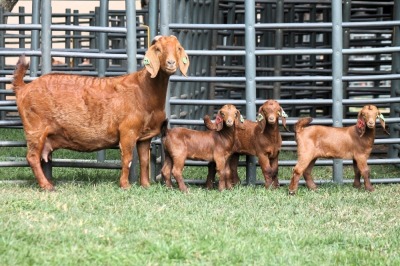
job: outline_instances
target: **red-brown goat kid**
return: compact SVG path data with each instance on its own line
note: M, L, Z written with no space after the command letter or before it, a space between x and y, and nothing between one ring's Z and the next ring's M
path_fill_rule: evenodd
M187 188L183 181L182 173L185 161L187 158L195 160L215 161L217 172L219 176L219 190L230 189L232 185L229 178L229 167L227 161L231 155L234 142L234 134L242 127L240 119L240 112L232 105L224 105L218 112L215 123L210 122L210 131L198 131L180 127L167 129L167 122L164 123L161 130L163 145L165 149L165 161L161 172L167 186L171 188L171 172L177 182L180 190L186 192ZM209 120L209 116L205 116L204 120Z
M356 125L341 128L337 128L317 125L305 127L311 123L312 118L308 117L299 119L295 126L295 134L297 145L298 162L294 168L293 173L289 187L289 193L293 195L297 190L300 177L304 175L307 187L313 190L317 187L312 178L311 172L317 158L331 158L352 159L355 176L353 185L357 188L361 188L360 177L363 176L366 191L373 191L374 189L370 181L370 171L367 162L373 146L375 135L375 126L376 120L378 117L385 132L389 134L386 130L383 116L379 111L376 106L370 105L366 105L359 111Z
M259 113L257 118L258 122L253 122L246 119L243 124L244 129L236 131L235 138L235 144L233 148L234 153L229 161L230 163L230 173L232 181L234 185L240 182L237 172L237 168L240 154L253 155L257 156L265 181L265 187L269 188L272 183L275 188L279 186L278 176L278 157L280 152L282 141L279 129L279 118L281 118L283 126L287 131L286 124L286 118L287 116L277 101L273 100L267 100L259 109ZM209 170L206 183L207 188L212 188L215 177L215 164L210 163L208 171ZM210 121L205 121L206 125L209 129Z
M53 184L45 176L41 167L41 159L47 162L51 157L51 153L57 149L63 148L85 152L94 151L119 145L121 152L121 159L122 169L120 179L121 189L130 187L128 177L133 148L137 145L140 164L140 180L143 187L149 187L149 150L151 138L159 134L161 125L165 119L164 111L168 81L170 76L176 72L179 67L182 74L186 76L189 65L188 56L175 36L156 36L144 57L144 68L137 72L117 77L100 78L75 75L54 73L45 75L28 84L24 83L23 78L28 67L24 55L19 58L14 75L13 88L16 94L17 104L24 128L27 145L27 159L41 188L48 190L54 190Z

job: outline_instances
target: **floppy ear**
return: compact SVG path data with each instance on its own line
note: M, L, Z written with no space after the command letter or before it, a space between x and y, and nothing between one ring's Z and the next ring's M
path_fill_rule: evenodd
M215 131L220 131L223 127L223 121L222 117L218 113L215 120L215 123L213 123L208 115L205 115L203 119L204 123L207 128L207 129Z
M361 138L364 135L366 126L365 122L361 114L361 110L358 114L358 116L356 128L359 135Z
M262 132L265 130L266 122L266 120L263 114L262 113L262 107L260 107L258 112L257 119L258 124Z
M182 74L183 75L186 77L187 76L187 72L190 64L189 58L185 51L183 47L181 47L179 54L179 67Z
M384 131L387 135L391 135L390 134L386 129L385 126L385 119L383 115L383 113L382 115L379 111L378 113L378 116L377 116L379 119L381 125Z
M291 131L287 129L286 124L286 119L288 116L283 109L282 107L281 110L279 114L280 118L281 116L282 124L284 128L287 132L289 132Z
M239 129L243 129L245 128L244 125L244 119L239 110L238 110L236 114L235 124Z
M218 113L215 120L216 127L216 131L218 131L222 130L224 122L223 118L221 117L219 111Z
M214 130L215 132L216 128L216 125L213 123L208 115L205 115L203 119L205 125L207 129L212 130Z
M152 45L148 50L145 55L143 61L143 63L147 71L151 74L151 78L152 78L156 77L160 68L160 62L157 54L155 50L156 50L154 46ZM154 44L154 39L153 42Z

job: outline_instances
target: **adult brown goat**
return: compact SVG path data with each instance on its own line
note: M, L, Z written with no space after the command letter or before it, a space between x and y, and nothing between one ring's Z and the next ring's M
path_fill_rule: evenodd
M182 173L185 161L187 158L195 160L214 161L216 165L217 172L220 178L219 183L219 190L230 189L232 185L229 178L229 168L227 162L228 158L231 156L234 143L234 134L242 127L240 119L240 112L232 105L224 105L218 112L214 123L210 122L210 131L198 131L180 127L167 129L167 122L164 123L161 130L163 145L165 149L165 161L161 171L162 175L165 180L168 187L172 187L171 178L171 172L177 182L180 190L186 192L187 188L183 181ZM204 120L209 120L209 116L205 116Z
M283 126L287 131L286 124L286 119L287 115L277 101L273 100L267 100L259 109L259 113L257 118L258 122L256 122L245 120L243 126L244 130L237 130L235 136L235 144L233 148L234 153L229 161L230 163L230 172L233 185L234 185L240 182L237 172L237 168L240 154L253 155L257 156L265 181L265 187L269 188L272 184L274 188L279 187L278 174L278 157L281 149L282 139L279 130L279 118L281 118ZM206 188L212 188L215 178L215 164L210 163L209 166L206 184ZM211 125L209 120L205 120L206 128Z
M132 159L133 148L137 145L140 164L140 182L143 187L149 187L149 151L151 138L159 134L161 125L165 118L164 108L169 77L176 72L179 67L182 74L186 76L189 65L188 56L175 36L156 36L144 57L144 68L137 72L117 77L100 78L56 73L44 75L28 84L24 83L23 78L28 67L24 56L20 57L15 70L13 84L17 100L17 104L24 128L27 145L27 159L41 188L48 190L53 190L54 186L45 176L41 167L41 159L47 162L51 157L51 153L57 149L64 148L84 152L95 151L119 145L121 152L121 159L122 169L120 179L120 186L125 189L130 186L128 178L129 170Z
M331 158L352 159L355 176L353 185L357 188L361 188L360 177L363 176L366 191L373 191L374 189L370 181L370 171L367 162L373 147L375 135L375 127L376 119L379 118L381 125L386 133L384 118L376 106L370 105L366 105L359 111L356 125L341 128L337 128L317 125L305 127L311 123L312 118L308 117L299 119L295 126L295 136L297 144L297 148L298 162L294 168L293 173L289 187L289 193L293 195L296 193L300 177L304 175L307 187L313 190L317 187L312 178L311 172L317 158Z

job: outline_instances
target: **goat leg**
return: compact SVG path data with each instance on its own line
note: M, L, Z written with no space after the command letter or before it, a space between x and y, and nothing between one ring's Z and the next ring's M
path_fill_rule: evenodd
M137 144L137 147L140 165L140 183L142 187L146 188L150 187L149 168L149 155L151 139L143 141L139 141Z
M175 157L174 162L172 169L172 173L178 185L179 189L183 192L187 192L187 187L184 182L183 179L182 173L183 171L185 158L182 161L180 157L179 160L176 158Z
M229 166L230 164L230 178L229 178L231 181L233 186L240 184L240 178L239 178L237 170L238 166L239 158L239 154L233 154L230 159Z
M361 183L360 179L361 177L361 173L357 165L357 162L354 158L353 160L353 168L355 176L354 178L353 187L359 189L361 187Z
M27 153L26 157L28 162L31 167L40 187L44 190L49 191L53 191L54 187L52 183L47 179L43 171L41 164L41 157L47 137L47 129L43 132L39 132L35 131L34 133L28 132L25 133L27 142Z
M317 188L317 186L313 180L311 173L317 159L315 159L311 161L305 170L303 174L306 184L307 187L311 190L316 190Z
M280 187L279 181L278 178L278 157L274 158L271 158L270 161L272 173L272 182L273 180L272 187L276 189Z
M172 166L172 160L170 156L166 152L165 156L165 160L163 166L161 170L161 173L166 185L168 188L172 188L171 176Z
M258 159L259 159L259 163L265 180L265 188L268 189L270 188L273 182L273 178L272 177L274 172L270 165L269 158L264 155L260 155Z
M372 185L370 181L370 171L366 161L367 161L366 157L365 159L356 159L357 165L358 168L360 172L364 179L364 183L365 189L366 190L371 192L374 191L374 187Z
M209 162L208 167L208 172L206 182L206 188L208 189L212 189L214 186L216 171L216 166L215 162Z

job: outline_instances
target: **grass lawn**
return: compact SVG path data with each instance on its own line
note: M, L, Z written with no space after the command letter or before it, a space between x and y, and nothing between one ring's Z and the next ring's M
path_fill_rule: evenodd
M377 185L374 194L354 189L348 185L341 186L330 184L321 186L316 193L301 187L297 196L288 196L286 188L268 191L261 187L239 187L226 192L208 191L192 185L188 194L183 194L176 189L170 190L158 184L153 184L149 190L134 186L128 191L119 190L116 182L73 182L59 183L56 192L41 192L35 184L0 184L0 265L228 265L400 265L400 231L399 205L397 196L400 192L400 185Z
M135 185L125 192L118 187L119 170L105 170L70 168L53 168L57 192L41 192L29 168L0 168L0 225L0 265L400 265L400 232L399 205L400 185L375 185L376 191L371 193L355 189L348 185L322 184L316 192L312 192L301 186L296 196L288 196L287 187L267 191L261 186L241 186L221 193L216 190L208 191L196 186L190 186L189 193L184 194L176 189L168 189L160 184L153 184L148 190ZM378 166L372 166L371 176L382 177L400 177L400 170L393 166ZM25 156L25 148L4 148L0 148L0 160ZM72 154L68 151L56 151L55 158L95 158L95 154L79 153ZM185 177L205 179L207 169L192 167L185 170ZM315 175L322 179L328 179L332 177L331 167L315 167ZM290 179L290 167L281 167L279 179ZM346 178L352 178L352 167L346 167L344 174ZM15 135L2 134L2 139L16 140ZM118 150L106 154L118 158ZM3 180L26 180L18 183ZM283 153L289 160L293 154ZM263 179L258 171L258 179Z

